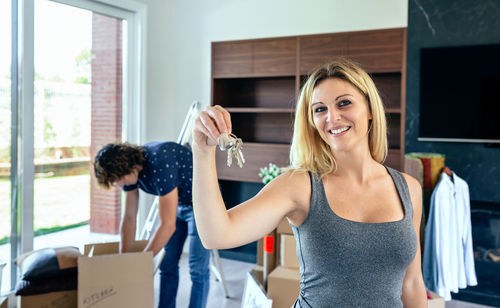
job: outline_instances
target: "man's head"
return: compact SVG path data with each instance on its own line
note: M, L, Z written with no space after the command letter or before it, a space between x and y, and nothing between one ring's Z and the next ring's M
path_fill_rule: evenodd
M94 163L94 171L99 185L106 188L116 185L121 186L135 184L137 181L137 173L141 170L145 162L144 149L145 148L126 143L110 143L103 147L96 155Z

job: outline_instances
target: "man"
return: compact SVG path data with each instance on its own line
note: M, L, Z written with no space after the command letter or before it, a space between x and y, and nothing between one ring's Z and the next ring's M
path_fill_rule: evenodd
M159 308L175 307L175 302L179 279L179 271L178 264L186 237L189 233L190 238L189 251L189 262L192 287L189 307L205 307L209 289L209 251L204 248L199 238L195 224L192 203L192 152L187 148L174 142L154 142L139 146L126 143L114 143L104 146L96 156L94 164L95 175L99 184L107 189L113 186L122 188L126 193L125 212L122 219L120 231L121 235L120 252L128 252L135 238L139 194L138 189L159 197L158 213L160 220L159 228L153 235L145 249L156 254L164 247L165 251L165 256L160 266L160 297Z

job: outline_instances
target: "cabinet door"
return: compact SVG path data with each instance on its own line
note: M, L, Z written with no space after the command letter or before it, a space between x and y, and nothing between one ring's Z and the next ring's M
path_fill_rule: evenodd
M361 64L364 69L369 72L397 72L401 71L402 64L403 40L404 29L392 29L390 30L382 30L353 33L349 34L349 44L348 57L352 60Z
M234 77L247 76L252 73L252 42L220 42L212 44L212 68L213 76L221 78L224 77Z
M253 74L259 76L290 76L296 74L297 38L293 37L291 38L256 40L253 44Z
M316 68L328 62L337 57L347 55L347 46L348 40L346 35L329 34L327 35L304 36L299 38L300 74L304 75L309 73Z

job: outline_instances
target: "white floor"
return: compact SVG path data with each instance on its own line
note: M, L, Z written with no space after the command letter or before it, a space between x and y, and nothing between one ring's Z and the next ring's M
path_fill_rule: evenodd
M221 258L221 264L227 287L230 298L225 298L223 287L221 281L216 281L213 272L211 272L209 297L208 295L207 308L239 308L241 305L241 299L245 284L245 280L246 274L256 265L250 263L242 262ZM181 256L180 265L180 276L179 287L177 297L177 307L188 307L190 294L191 284L189 272L187 253ZM159 282L159 275L155 275L155 307L157 306Z
M224 293L221 282L216 282L213 273L211 273L210 287L207 308L239 308L241 305L241 299L245 284L246 273L254 267L254 264L226 259L221 258L221 262L229 292L230 298L226 299ZM36 237L34 245L35 249L46 247L65 246L77 246L82 251L85 243L90 243L114 241L120 240L117 235L111 235L94 233L90 233L88 225L63 231L47 235ZM188 307L191 284L187 259L187 254L183 253L180 263L180 277L179 288L177 298L177 307L181 308ZM447 308L485 308L490 306L480 305L452 300L445 303ZM0 258L10 255L10 244L0 245ZM158 274L155 278L155 296L156 302L158 297L159 279ZM4 270L3 278L7 280L10 276L10 270L7 266Z

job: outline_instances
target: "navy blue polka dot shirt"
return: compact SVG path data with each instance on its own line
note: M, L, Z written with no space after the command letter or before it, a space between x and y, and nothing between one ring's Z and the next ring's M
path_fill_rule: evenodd
M145 151L145 162L143 168L139 173L137 183L133 185L124 186L122 190L127 191L139 188L147 193L159 196L163 196L178 187L179 203L183 204L192 205L192 153L188 148L173 142L152 142L144 145Z

